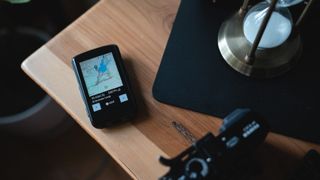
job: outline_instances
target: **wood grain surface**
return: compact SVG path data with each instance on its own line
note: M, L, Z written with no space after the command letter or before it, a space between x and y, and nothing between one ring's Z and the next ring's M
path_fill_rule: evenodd
M161 155L172 157L190 145L172 126L172 121L180 122L185 126L198 138L210 131L217 135L221 120L214 117L167 105L156 101L152 96L152 85L161 60L180 1L174 0L101 0L93 7L59 34L24 61L21 68L64 108L134 179L156 179L165 173L167 169L160 165L157 158ZM90 124L85 112L84 106L77 87L77 82L71 67L71 60L73 56L84 51L107 44L117 44L123 56L139 104L139 115L134 121L117 127L103 130L94 129ZM309 149L313 148L320 151L320 146L306 142L272 133L270 133L265 144L258 151L259 160L265 170L259 179L282 179L292 172L296 163Z

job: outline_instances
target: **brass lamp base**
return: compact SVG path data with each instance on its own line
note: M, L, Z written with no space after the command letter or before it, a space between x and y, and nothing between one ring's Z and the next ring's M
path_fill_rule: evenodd
M297 61L300 57L302 53L302 45L299 33L294 33L280 46L273 48L264 49L258 48L255 53L255 60L253 64L250 64L245 61L245 59L249 52L251 48L252 44L246 39L244 35L242 26L243 22L243 18L241 13L237 13L222 24L219 31L218 38L218 43L219 49L222 55L225 60L232 68L241 73L247 76L261 78L269 78L277 76L282 74L288 71Z

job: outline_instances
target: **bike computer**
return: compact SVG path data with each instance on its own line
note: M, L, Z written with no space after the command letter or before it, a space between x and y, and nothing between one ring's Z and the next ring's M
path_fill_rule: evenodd
M99 128L107 127L117 122L127 120L133 117L136 112L136 105L129 81L120 53L119 48L115 45L108 45L85 52L74 57L72 63L79 85L80 92L86 107L87 113L91 122L94 127Z

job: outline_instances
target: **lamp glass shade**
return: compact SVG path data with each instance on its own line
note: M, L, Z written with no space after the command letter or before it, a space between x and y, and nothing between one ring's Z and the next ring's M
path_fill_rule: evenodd
M287 7L295 5L300 3L304 1L305 0L278 0L277 5L279 7ZM271 0L267 0L267 2L271 3Z
M292 17L290 12L288 8L277 5L270 18L267 25L260 42L257 48L274 48L281 45L287 40L291 33L292 29ZM265 1L260 3L259 3L251 8L246 15L243 22L243 32L246 39L252 44L253 44L257 34L262 22L266 15L269 7L270 6L269 2Z

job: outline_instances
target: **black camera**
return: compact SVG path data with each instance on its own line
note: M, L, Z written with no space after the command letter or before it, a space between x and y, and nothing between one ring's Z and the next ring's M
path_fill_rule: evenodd
M269 128L265 120L258 114L248 109L237 109L224 118L223 124L220 129L220 134L216 137L211 133L207 134L173 159L167 159L160 157L161 164L171 167L170 168L169 172L159 179L162 180L206 180L208 179L221 180L242 179L243 174L253 172L248 168L256 166L252 162L252 155L259 145L264 141L269 130Z

